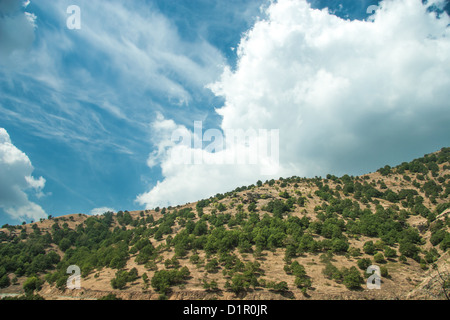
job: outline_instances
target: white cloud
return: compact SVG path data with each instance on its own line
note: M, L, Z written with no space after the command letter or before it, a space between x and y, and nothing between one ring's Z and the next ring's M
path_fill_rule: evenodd
M308 176L351 173L361 173L393 161L405 161L448 144L450 135L448 102L450 98L450 19L445 13L437 20L435 13L427 11L428 6L439 1L428 1L428 5L419 0L385 1L370 21L344 20L324 10L313 10L305 0L278 0L267 9L267 18L259 20L241 40L238 50L238 65L234 71L227 67L219 80L210 86L215 94L225 99L225 105L217 111L223 118L220 130L253 128L280 129L280 176ZM168 157L159 157L164 179L148 192L139 196L137 200L148 207L192 201L245 184L253 183L262 177L257 170L240 170L238 166L175 166Z
M22 10L28 6L29 2L24 2L21 7L21 1L15 0L3 0L0 4L0 62L4 62L13 54L18 51L28 50L33 42L35 37L34 33L36 16Z
M127 95L151 91L182 105L192 99L190 90L200 88L220 74L224 58L217 49L201 38L191 42L185 41L180 35L175 25L152 5L138 2L126 3L122 1L78 1L82 21L80 30L75 32L67 29L64 24L68 16L61 8L71 3L67 0L56 3L50 0L44 0L39 4L49 12L44 18L53 19L62 24L50 29L42 28L40 42L35 46L36 56L32 62L36 64L52 86L57 86L53 78L64 81L73 91L83 83L92 95L98 94L99 89L107 90L108 94L101 95L102 99L115 94L111 88L111 77L114 77L114 89L124 87ZM65 55L80 52L76 69L66 65L63 59ZM98 103L122 118L124 110L117 110L117 106L108 108L115 103L108 100L109 104ZM127 105L125 109L129 115L135 106ZM88 96L83 89L81 96ZM46 67L53 72L44 72Z
M9 134L4 128L0 128L0 174L1 178L0 183L0 208L2 209L14 219L19 220L31 219L36 220L47 217L45 211L37 204L29 200L26 191L33 188L38 198L43 195L42 190L45 185L45 179L42 177L37 178L32 177L33 167L30 160L25 153L12 144Z
M40 198L44 196L44 194L42 191L42 190L45 186L46 181L43 177L39 177L38 180L31 176L26 176L25 179L29 186L35 190L36 194L37 197Z
M147 164L151 167L160 164L165 180L161 181L150 191L139 195L136 200L140 204L150 208L192 202L215 194L232 190L236 187L253 183L262 176L269 177L275 177L280 174L277 155L274 151L277 147L277 136L275 132L267 131L266 134L255 131L238 132L223 132L216 130L203 132L200 128L191 132L185 127L164 118L160 113L151 125L154 135L154 142L158 150L150 154ZM201 148L204 141L206 148ZM236 138L233 143L230 138Z
M101 207L99 208L95 208L90 211L90 214L93 215L101 215L106 212L115 212L115 210L111 208L107 207Z
M152 5L136 1L131 2L115 1L78 1L82 21L80 30L69 30L66 26L68 0L60 1L42 0L33 4L39 11L37 35L39 35L26 59L19 60L0 70L1 91L0 110L6 121L26 126L36 136L79 146L79 153L84 154L92 149L96 152L108 149L128 154L137 153L146 139L147 130L145 126L151 118L149 110L162 109L169 105L185 106L208 92L203 86L219 77L225 59L217 49L200 37L189 42L183 39L175 25ZM116 129L117 121L134 128L133 132L118 134Z
M399 151L407 146L402 143L404 138L433 141L438 135L448 142L448 136L430 132L418 132L421 128L425 131L444 126L441 120L449 117L447 103L450 93L447 89L450 83L450 42L447 15L437 20L433 13L428 13L421 1L386 1L374 17L374 22L344 20L330 14L325 10L312 10L305 1L282 0L271 6L268 11L268 18L257 23L242 41L239 48L239 66L235 72L226 71L219 82L212 86L215 93L223 96L226 100L225 106L218 111L223 117L222 128L256 126L280 128L281 141L280 148L281 163L286 167L292 165L292 175L314 175L324 174L328 171L350 171L355 163L368 160L359 158L366 153L377 154L380 161L389 161L393 159L383 155L398 147Z

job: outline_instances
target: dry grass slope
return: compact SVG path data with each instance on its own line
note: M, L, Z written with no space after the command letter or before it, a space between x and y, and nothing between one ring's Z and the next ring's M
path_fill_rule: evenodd
M23 294L26 281L33 277L41 279L43 283L35 292L46 299L96 299L112 294L123 299L298 299L445 299L449 286L449 259L450 235L449 231L450 149L445 149L393 168L387 166L375 172L358 177L291 178L263 182L182 206L139 211L112 213L96 217L80 214L48 219L19 226L6 226L0 230L0 287L0 296ZM381 289L367 289L365 270L357 266L363 258L383 268ZM66 289L67 275L65 271L70 264L80 265L82 275L80 289ZM119 282L132 270L137 272L137 277ZM44 258L54 251L59 257L58 261ZM184 276L173 276L184 267L190 272ZM337 267L332 274L323 274L327 266ZM304 273L293 271L296 262L304 268ZM164 270L173 271L172 276L164 278ZM122 285L111 286L114 278ZM367 249L369 241L374 249Z

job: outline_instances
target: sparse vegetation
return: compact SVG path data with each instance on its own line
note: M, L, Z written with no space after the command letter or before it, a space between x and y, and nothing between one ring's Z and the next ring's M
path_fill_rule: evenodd
M446 210L450 210L450 148L444 148L439 152L393 167L385 166L373 174L356 177L346 175L339 177L329 174L326 179L293 177L257 183L187 205L134 212L120 211L115 214L108 212L99 216L72 215L68 218L53 218L30 224L16 226L4 225L0 233L0 289L20 284L29 297L39 291L45 281L51 286L64 290L68 279L67 268L71 265L80 266L82 279L102 280L107 271L112 269L108 282L111 290L120 290L121 294L136 286L149 293L156 293L165 300L177 290L187 290L195 286L212 295L223 290L239 295L248 294L260 290L268 293L302 295L306 297L319 289L323 282L334 284L343 290L357 292L363 286L366 269L373 264L379 265L383 279L389 285L389 277L400 273L401 268L408 266L421 272L442 261L450 246L450 220ZM105 292L105 299L117 297Z

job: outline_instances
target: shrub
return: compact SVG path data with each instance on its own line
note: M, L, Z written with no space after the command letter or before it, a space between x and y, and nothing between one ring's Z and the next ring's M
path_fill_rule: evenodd
M112 288L121 290L125 288L127 281L127 272L125 271L117 271L115 277L116 278L111 279L110 283Z
M372 255L374 254L376 249L375 248L374 243L371 241L366 241L368 242L364 243L363 247L363 251L368 254Z
M445 237L447 233L446 231L441 229L442 230L436 230L438 231L434 232L430 238L430 243L434 246L440 244Z
M450 233L447 233L446 235L440 244L440 248L445 252L446 251L450 248Z
M216 271L219 264L217 260L218 259L211 259L205 266L205 270L210 273L214 272Z
M202 285L203 283L203 288L207 291L217 291L218 289L218 285L216 281L214 280L213 280L210 282L209 282L204 279L203 278Z
M38 291L41 289L43 282L44 281L35 276L29 278L24 282L23 287L24 290L27 295L32 294L35 292L33 291Z
M250 285L243 274L238 273L234 275L233 276L231 280L231 284L228 285L230 290L237 294L240 292L244 291L250 287Z
M325 267L322 271L322 272L328 279L341 280L342 276L341 272L339 271L337 267L330 263L327 263Z
M184 267L179 270L164 270L156 271L151 281L152 287L158 292L164 295L167 293L171 286L182 283L191 275L187 267Z
M59 249L60 247L61 251L65 252L69 247L70 249L71 244L70 240L66 238L64 238L60 241L59 245Z
M363 279L360 273L356 268L357 267L352 267L347 271L343 273L343 283L348 289L352 290L356 290L361 288L361 284L363 283Z
M387 266L381 266L380 268L380 272L382 277L387 278L389 277L389 273L387 268L385 267Z
M368 267L372 265L372 263L370 259L368 258L362 258L364 259L359 259L357 262L358 267L362 270L364 271L367 270Z
M298 287L302 289L306 288L310 288L312 284L310 279L308 277L304 276L300 277L296 277L294 281L294 284Z
M304 266L300 264L296 261L295 261L291 263L290 269L291 271L294 276L302 277L306 275L306 271Z
M418 254L420 250L417 246L410 242L403 240L401 240L400 243L399 252L403 255L407 257L412 258L416 260L418 258Z
M332 240L332 251L338 253L343 253L348 251L349 247L349 243L346 241L340 238L337 238Z
M357 257L361 255L361 252L359 248L357 248L352 247L348 250L348 254L349 252L350 256L355 257Z
M268 284L268 287L274 290L275 291L279 292L283 292L288 291L289 288L288 287L287 282L283 281L281 281L277 283L273 282Z
M397 254L395 249L389 248L391 247L386 247L384 251L384 254L386 258L392 258L396 257Z
M122 300L122 299L118 297L114 294L111 293L98 299L99 300Z
M374 257L374 261L377 263L381 263L385 262L385 260L383 254L380 252L379 252L375 254Z
M251 202L248 206L248 211L251 212L255 212L256 210L256 206L255 202Z
M7 274L6 274L1 277L0 278L0 288L4 288L9 287L11 283L9 278Z

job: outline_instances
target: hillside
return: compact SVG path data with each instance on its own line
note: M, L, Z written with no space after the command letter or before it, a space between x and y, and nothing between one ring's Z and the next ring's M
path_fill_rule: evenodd
M0 297L34 293L46 299L98 299L106 296L127 299L425 299L446 299L449 290L450 206L450 147L393 168L386 166L376 172L357 177L328 175L324 178L307 178L293 177L262 182L181 206L129 212L106 213L100 216L76 214L15 226L4 226L0 231ZM382 280L380 289L368 290L366 269L371 265L379 266ZM81 271L81 289L67 289L67 267L77 265Z

